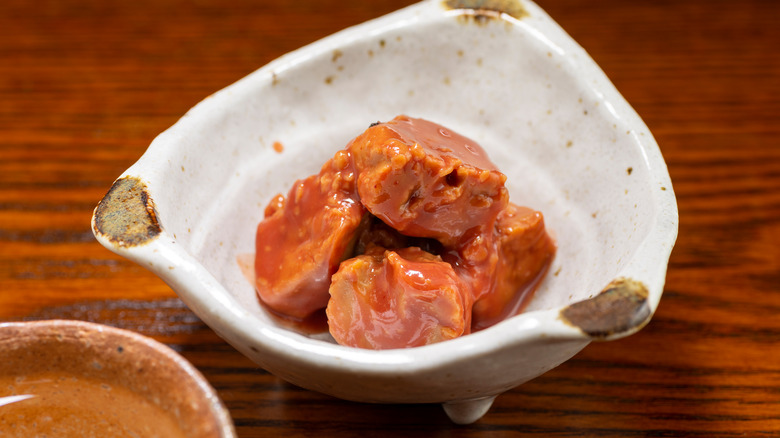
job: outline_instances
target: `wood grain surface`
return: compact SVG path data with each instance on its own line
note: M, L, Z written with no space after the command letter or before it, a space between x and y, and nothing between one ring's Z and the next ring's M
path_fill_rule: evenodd
M541 0L537 2L592 55L654 133L668 164L679 204L681 222L678 242L672 254L664 296L652 322L637 334L615 342L595 343L558 368L499 397L486 417L469 426L453 426L438 405L375 405L346 402L292 386L256 367L213 333L159 279L143 269L108 252L94 240L89 226L92 210L116 177L142 154L151 140L201 99L285 53L344 28L410 4L409 0L152 0L116 1L62 0L4 0L0 2L0 321L66 318L94 321L137 331L173 346L207 376L230 410L240 436L439 436L780 437L780 80L780 2L701 0Z

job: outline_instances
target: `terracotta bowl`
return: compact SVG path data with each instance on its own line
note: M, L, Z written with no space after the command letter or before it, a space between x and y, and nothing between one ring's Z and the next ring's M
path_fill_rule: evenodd
M233 438L235 434L231 418L212 387L192 365L171 349L151 339L132 332L98 324L78 321L52 320L43 322L0 323L0 429L12 436L127 436L208 438Z
M649 321L661 298L668 259L677 235L677 209L670 178L658 147L647 127L589 56L544 11L530 1L453 1L429 0L345 30L282 57L202 101L152 142L147 152L118 179L96 209L92 224L96 236L105 247L150 269L168 283L198 316L232 345L267 370L295 384L347 399L367 402L442 403L452 419L463 424L478 419L498 395L566 361L593 340L616 339L634 333ZM506 175L512 201L542 211L559 247L553 266L524 313L482 331L440 344L402 350L369 351L337 346L327 334L308 335L283 326L259 304L252 284L244 277L239 260L253 254L255 230L272 195L286 191L295 180L317 172L323 163L373 122L389 120L400 113L439 123L479 142Z

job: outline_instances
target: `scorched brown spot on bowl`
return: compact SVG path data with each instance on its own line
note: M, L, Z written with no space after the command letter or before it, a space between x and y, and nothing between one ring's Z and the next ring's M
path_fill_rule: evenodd
M481 23L486 20L493 18L500 18L501 14L506 14L516 19L520 19L528 15L528 13L519 0L446 0L442 2L447 8L455 10L463 10L469 12L463 17L473 17L477 23Z
M636 331L649 321L651 314L647 301L648 295L648 288L640 282L625 278L615 279L595 297L568 306L561 311L561 317L568 323L580 329L594 339L607 339L616 335L623 334Z
M161 230L154 204L148 193L146 185L140 178L127 176L117 180L95 209L93 220L93 229L95 233L104 236L113 243L120 246L133 246L143 244L157 237Z

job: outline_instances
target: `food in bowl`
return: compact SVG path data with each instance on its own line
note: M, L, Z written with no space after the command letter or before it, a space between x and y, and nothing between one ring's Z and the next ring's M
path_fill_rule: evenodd
M553 260L556 247L544 226L542 213L510 203L505 177L476 142L431 121L401 115L386 123L374 123L324 164L319 173L295 182L286 196L276 195L269 203L256 230L255 283L258 296L271 310L289 318L302 319L325 309L330 333L339 344L370 349L414 347L452 339L492 325L520 311Z

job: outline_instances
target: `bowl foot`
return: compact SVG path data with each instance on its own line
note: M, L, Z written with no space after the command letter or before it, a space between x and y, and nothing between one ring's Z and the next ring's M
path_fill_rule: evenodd
M482 398L443 403L442 406L445 412L452 421L457 424L470 424L480 419L490 408L496 396L490 396Z

